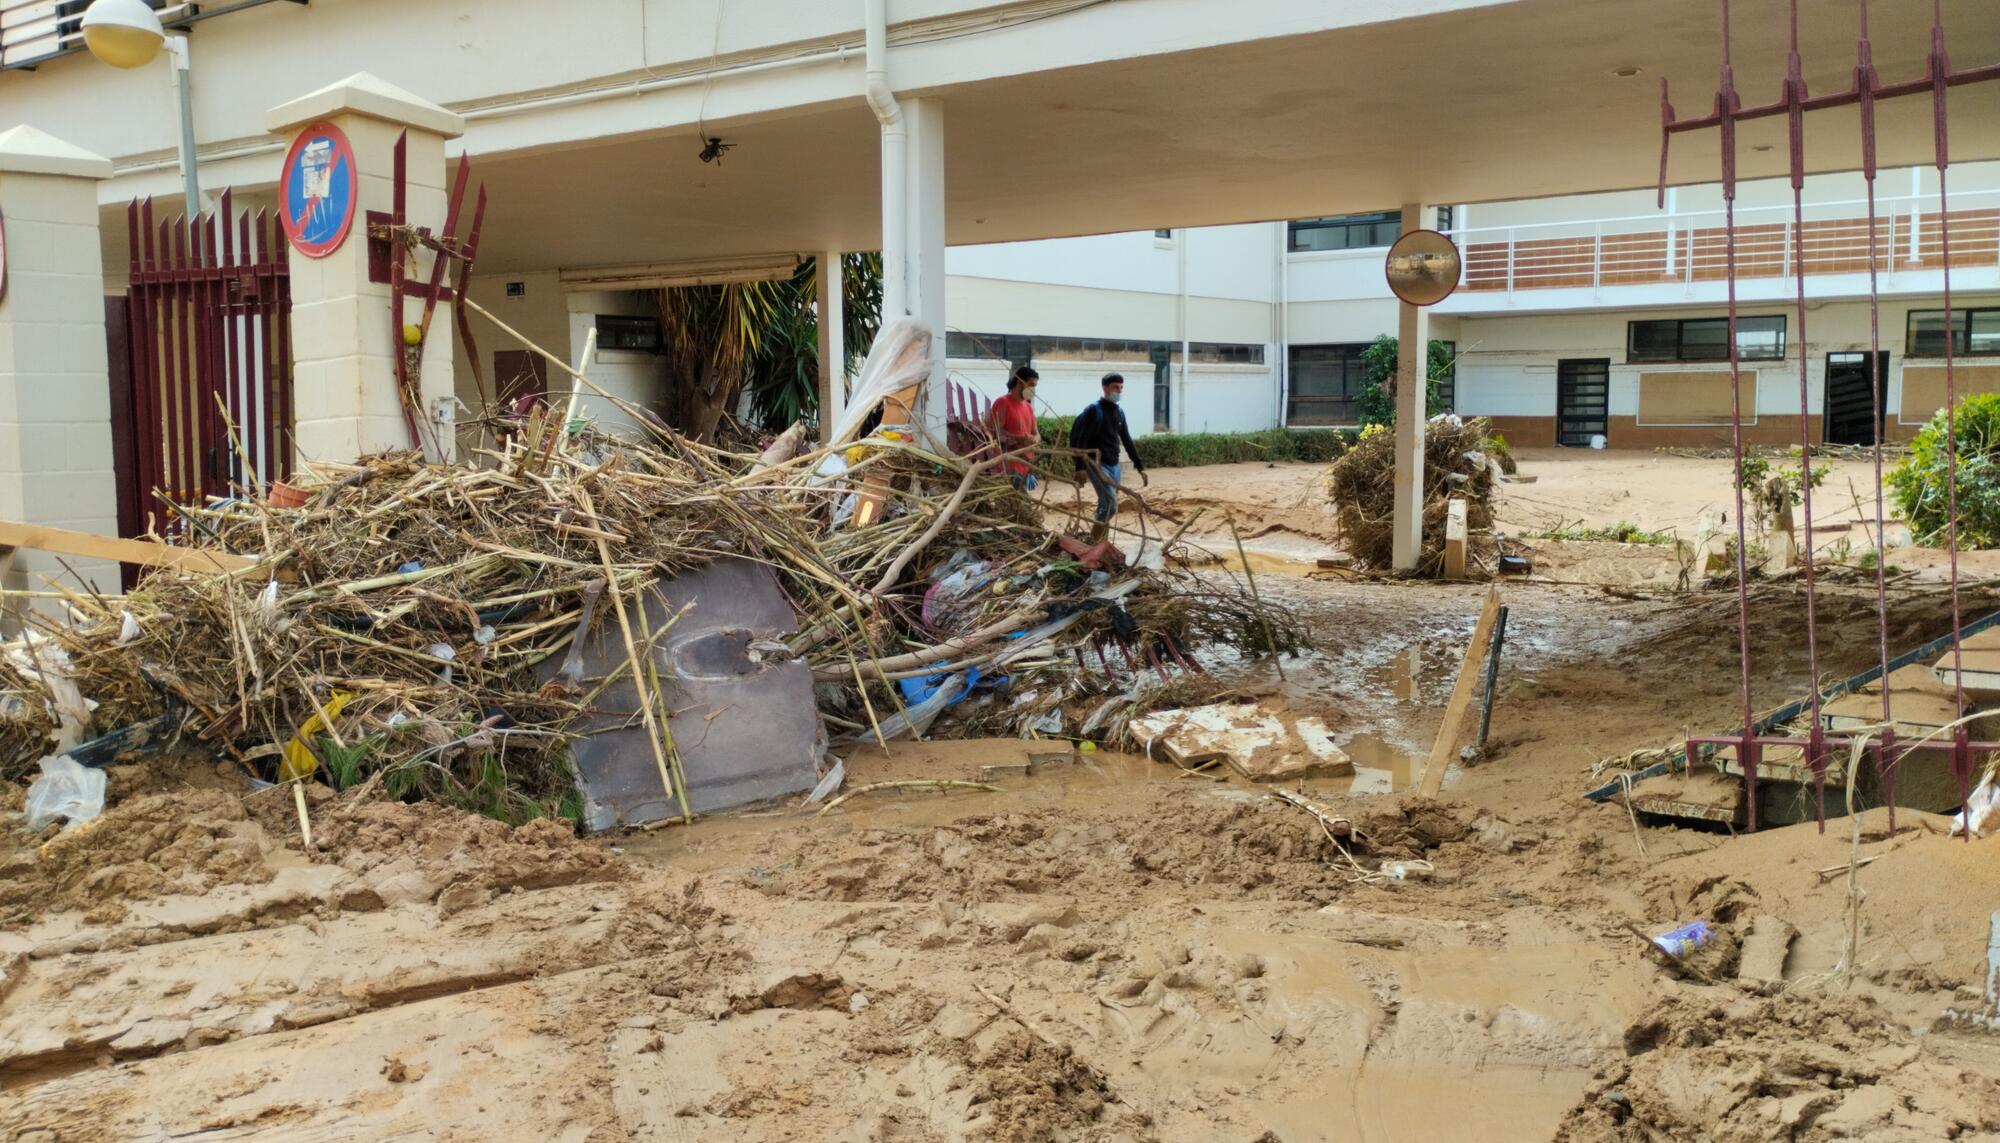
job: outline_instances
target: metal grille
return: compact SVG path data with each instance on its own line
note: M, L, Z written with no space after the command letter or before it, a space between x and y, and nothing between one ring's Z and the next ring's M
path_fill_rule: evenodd
M1803 193L1806 114L1833 107L1857 106L1867 199L1864 251L1870 287L1871 361L1880 361L1879 282L1883 250L1876 195L1876 104L1885 99L1927 94L1931 97L1939 219L1948 219L1948 91L1953 86L2000 79L2000 63L1954 73L1946 52L1941 0L1933 0L1930 49L1923 78L1884 84L1873 66L1867 0L1857 0L1859 42L1850 88L1830 95L1812 96L1807 91L1799 49L1797 0L1788 4L1790 51L1778 100L1746 108L1735 86L1730 58L1730 0L1720 0L1722 55L1719 81L1708 116L1677 117L1662 80L1661 202L1664 198L1668 143L1675 133L1712 129L1719 131L1724 209L1723 249L1730 325L1729 358L1732 377L1739 373L1737 282L1746 275L1736 214L1738 123L1781 115L1787 119L1793 206L1788 266L1795 285L1795 337L1807 345ZM1948 751L1962 800L1969 793L1975 752L2000 750L2000 743L1971 741L1965 726L1966 698L1959 670L1965 631L1959 590L1955 420L1956 387L1951 339L1945 339L1945 404L1947 423L1947 550L1949 559L1955 718L1948 730L1905 742L1897 739L1891 705L1886 576L1882 560L1876 560L1877 629L1883 729L1873 737L1828 735L1822 718L1815 572L1810 541L1803 548L1803 579L1806 601L1805 650L1813 686L1806 703L1789 716L1808 715L1804 738L1775 734L1777 715L1759 721L1754 712L1747 581L1741 387L1733 384L1732 440L1736 477L1736 576L1738 597L1741 727L1732 735L1689 739L1685 762L1721 749L1732 750L1746 780L1749 828L1757 826L1757 775L1762 752L1773 745L1800 749L1817 792L1817 815L1824 829L1826 768L1832 751L1864 750L1876 768L1894 822L1894 780L1899 763L1914 750ZM1937 263L1943 274L1943 328L1952 328L1953 225L1937 228ZM1874 444L1876 536L1882 536L1887 516L1882 489L1882 448L1879 433ZM1812 536L1814 509L1810 480L1801 487L1803 535ZM1808 406L1807 354L1801 352L1798 378L1801 413ZM1881 424L1881 386L1871 381L1871 417ZM1802 454L1811 456L1806 416L1799 417Z
M292 397L288 263L275 223L264 211L235 213L230 191L223 194L218 211L155 220L151 199L134 201L127 207L131 258L128 299L130 405L136 427L133 478L149 519L164 505L190 505L240 489L256 494L288 472L291 452ZM156 520L147 530L164 532Z

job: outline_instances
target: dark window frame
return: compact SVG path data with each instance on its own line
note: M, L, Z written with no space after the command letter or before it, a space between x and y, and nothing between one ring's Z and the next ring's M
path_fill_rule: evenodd
M639 315L594 314L594 322L599 348L606 351L635 352L657 354L664 352L663 332L659 317Z
M1954 307L1952 311L1951 348L1953 357L1984 358L2000 356L2000 307ZM1938 309L1909 310L1906 316L1905 357L1921 359L1943 359L1945 342L1943 329L1925 334L1926 340L1935 339L1935 344L1919 348L1916 324L1920 317L1942 319L1945 310ZM1973 338L1975 327L1990 327L1990 334L1983 328L1981 334L1991 339L1987 347L1976 347Z
M1290 252L1303 253L1382 248L1393 244L1401 230L1401 210L1390 210L1291 221L1287 225L1287 247Z
M1371 342L1294 344L1287 347L1288 379L1284 422L1287 427L1337 427L1357 425L1360 419L1359 398L1368 378L1363 357ZM1336 396L1301 395L1299 381L1302 373L1329 366L1338 367L1341 392ZM1301 413L1315 408L1324 411L1310 419L1301 419Z
M1438 339L1440 344L1446 348L1447 364L1443 374L1433 379L1439 395L1439 413L1456 413L1456 366L1457 349L1455 341Z
M1728 321L1726 317L1642 319L1628 321L1625 364L1715 363L1728 361ZM1783 361L1789 350L1787 314L1739 315L1737 329L1738 359L1742 361ZM1775 349L1765 349L1754 345L1746 349L1743 343L1745 332L1776 331ZM1689 326L1701 332L1711 332L1719 324L1721 331L1720 338L1694 340L1696 347L1712 343L1718 347L1714 350L1690 349ZM1671 326L1672 338L1660 337L1655 343L1663 348L1640 348L1640 334L1643 327L1655 334L1665 334Z

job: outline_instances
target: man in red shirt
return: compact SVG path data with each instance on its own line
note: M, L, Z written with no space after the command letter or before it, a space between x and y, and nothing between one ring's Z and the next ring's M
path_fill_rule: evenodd
M1010 483L1024 492L1032 491L1037 485L1031 471L1032 447L1040 441L1033 400L1040 374L1031 367L1024 365L1015 370L1007 382L1007 394L995 401L990 409L988 427L1003 453L1025 448L1030 450L1017 459L1011 459L1003 463Z

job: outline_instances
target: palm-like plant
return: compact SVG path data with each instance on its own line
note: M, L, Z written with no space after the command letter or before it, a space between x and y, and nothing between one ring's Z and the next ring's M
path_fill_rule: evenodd
M817 259L803 261L790 279L662 289L657 294L668 379L661 412L669 424L697 440L711 439L723 416L736 405L747 386L753 420L772 430L815 416L819 405L818 368ZM842 259L844 338L850 360L866 350L881 322L881 265L878 253L848 254Z

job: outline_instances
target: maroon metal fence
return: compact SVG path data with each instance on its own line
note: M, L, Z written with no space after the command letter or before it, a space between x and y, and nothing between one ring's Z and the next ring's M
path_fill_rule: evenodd
M162 504L198 504L206 497L261 492L269 482L287 475L291 451L292 393L288 264L281 235L264 210L235 212L231 192L224 191L217 211L155 220L151 199L135 200L127 208L131 257L127 303L127 334L134 457L129 467L146 532L168 533Z

